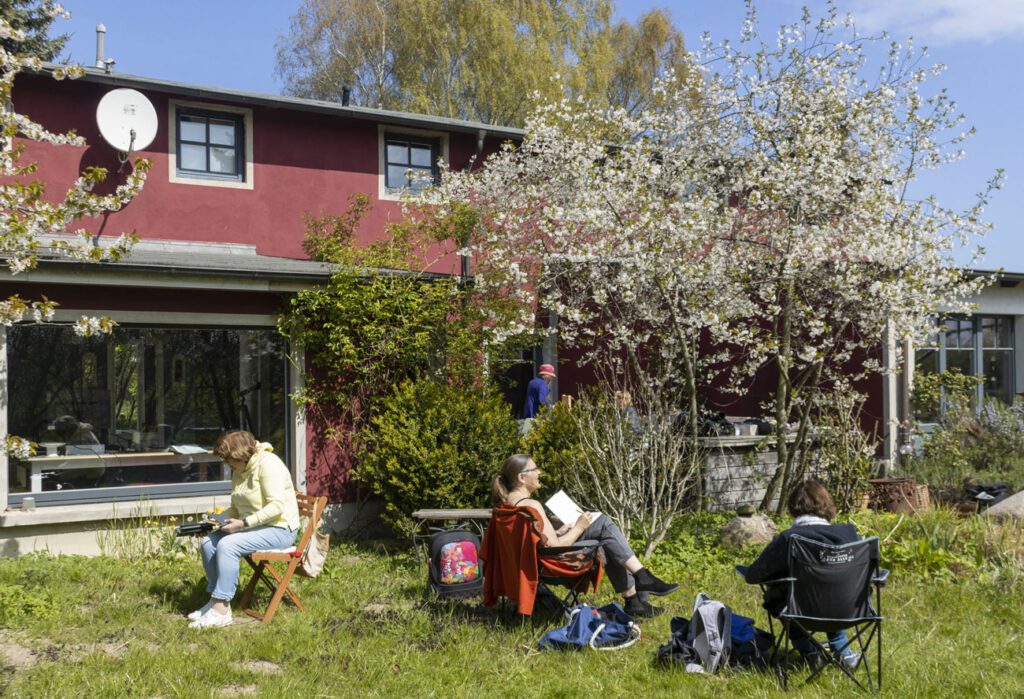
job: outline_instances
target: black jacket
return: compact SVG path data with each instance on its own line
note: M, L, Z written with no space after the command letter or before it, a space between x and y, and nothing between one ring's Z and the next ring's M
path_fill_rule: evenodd
M836 545L852 543L860 539L853 524L830 524L828 525L809 525L792 527L775 536L753 563L741 571L747 583L759 583L788 576L788 561L789 539L794 535L821 542ZM764 607L775 616L785 604L785 593L784 586L771 586L765 593Z

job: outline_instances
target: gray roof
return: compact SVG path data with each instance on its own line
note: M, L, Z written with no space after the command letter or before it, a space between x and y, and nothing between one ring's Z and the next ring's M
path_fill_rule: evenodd
M507 139L521 140L525 133L522 129L434 116L349 105L345 106L334 102L260 93L198 85L138 76L84 66L85 74L80 80L118 87L123 87L164 92L198 98L317 113L397 125L476 134L483 129L490 136ZM55 69L67 67L59 64L43 63L43 72L52 73Z
M996 284L1003 287L1015 287L1024 282L1024 273L1020 272L1011 272L1000 269L998 270L987 270L972 268L967 271L969 276L973 277L984 276L996 276Z
M28 282L47 282L68 281L99 284L110 283L126 286L159 284L168 287L180 286L216 288L258 289L289 292L328 282L332 273L339 268L335 265L312 260L258 255L251 246L222 246L180 243L176 241L144 241L132 249L129 255L118 261L91 262L78 260L59 253L49 253L45 248L40 252L38 268L19 277ZM367 273L407 275L407 270L367 269ZM425 273L424 278L438 278L450 275ZM217 247L238 249L225 250Z
M84 262L70 258L56 256L52 257L40 256L40 266L56 266L77 265L86 270L93 268L115 268L134 271L150 271L156 273L171 273L185 271L194 274L210 274L218 276L244 276L308 281L313 282L326 281L330 277L332 266L326 263L308 260L259 255L225 254L214 252L205 253L189 251L186 255L173 251L134 249L127 257L116 262Z

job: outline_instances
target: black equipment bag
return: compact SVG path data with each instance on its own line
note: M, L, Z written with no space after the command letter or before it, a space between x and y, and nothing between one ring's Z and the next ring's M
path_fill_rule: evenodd
M432 529L429 541L429 585L440 598L455 598L478 597L482 595L483 579L480 556L481 544L479 536L473 532L462 529Z

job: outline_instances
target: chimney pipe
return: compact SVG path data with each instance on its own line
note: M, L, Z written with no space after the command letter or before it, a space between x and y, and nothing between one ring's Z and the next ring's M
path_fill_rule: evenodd
M105 51L105 38L106 28L104 24L98 24L96 27L96 57L95 66L96 68L107 69Z
M351 95L351 88L348 86L342 86L342 98L341 102L342 106L349 106Z

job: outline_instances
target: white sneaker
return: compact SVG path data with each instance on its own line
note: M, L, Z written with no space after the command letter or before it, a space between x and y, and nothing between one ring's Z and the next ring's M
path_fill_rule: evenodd
M189 624L189 628L205 628L229 626L232 624L232 615L230 609L224 614L220 614L211 609L197 619Z
M211 609L213 605L213 601L209 601L198 609L188 614L187 617L190 621L194 621L199 619L203 615Z
M850 652L842 657L842 660L848 669L855 670L861 658L861 654L857 652Z

